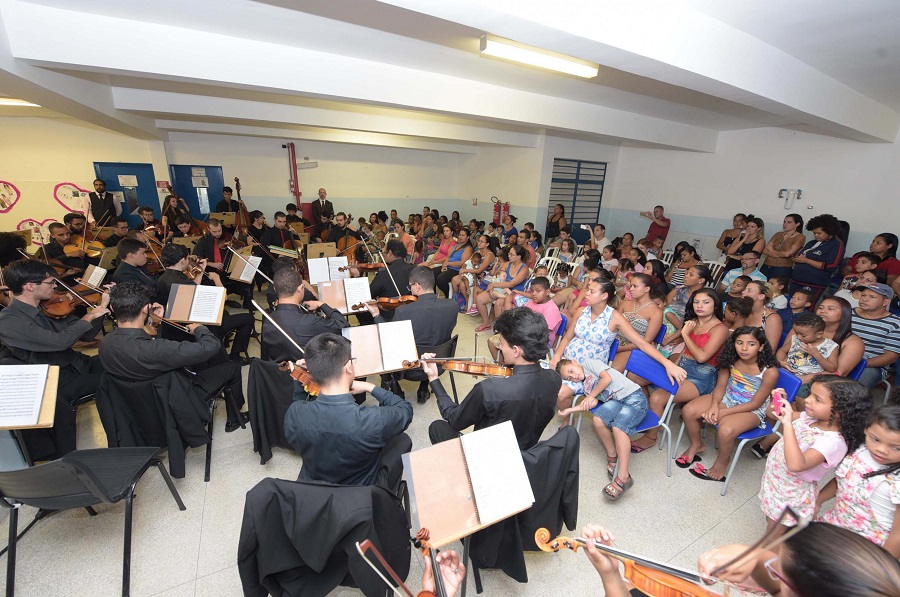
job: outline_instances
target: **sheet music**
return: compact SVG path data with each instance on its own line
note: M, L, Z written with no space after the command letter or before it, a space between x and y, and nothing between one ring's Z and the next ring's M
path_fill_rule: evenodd
M340 256L336 257L331 257L327 258L330 280L341 280L350 278L350 274L349 270L339 271L339 268L348 266L348 260L346 256Z
M240 276L237 278L241 281L251 283L253 280L262 260L262 257L256 256L245 257L248 263L241 261L241 265L243 265Z
M352 306L372 299L368 279L364 277L358 278L348 278L343 281L347 306L350 311ZM359 311L364 311L366 307L362 307Z
M5 365L0 367L0 427L10 427L36 425L38 421L48 375L49 365Z
M408 320L377 324L380 339L382 363L385 371L389 371L403 368L403 360L411 361L418 359L412 326L412 322Z
M191 322L206 323L215 323L218 318L220 303L224 301L225 291L224 287L206 286L195 286L193 298L188 318Z
M461 441L474 494L480 524L488 525L531 507L534 502L534 497L518 445L512 423L508 421L503 423L461 436Z
M323 281L330 281L330 276L328 258L314 258L307 261L310 283L315 285Z
M107 273L107 270L93 265L89 265L87 271L88 276L86 280L87 284L96 287L100 286L104 279Z

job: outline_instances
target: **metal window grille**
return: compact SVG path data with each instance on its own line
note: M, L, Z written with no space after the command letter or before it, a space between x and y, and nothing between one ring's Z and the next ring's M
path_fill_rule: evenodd
M554 158L548 214L552 214L556 204L562 204L565 208L566 221L573 225L586 224L593 224L599 221L599 217L607 167L608 163L558 158Z

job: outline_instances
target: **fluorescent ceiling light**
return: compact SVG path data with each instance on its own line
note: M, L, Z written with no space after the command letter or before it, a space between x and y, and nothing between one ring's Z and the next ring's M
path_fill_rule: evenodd
M7 98L0 97L0 106L11 106L34 107L40 107L39 105L22 100L21 99Z
M490 35L482 35L480 42L480 50L482 55L499 58L585 78L592 78L598 75L599 65L591 62L533 47Z

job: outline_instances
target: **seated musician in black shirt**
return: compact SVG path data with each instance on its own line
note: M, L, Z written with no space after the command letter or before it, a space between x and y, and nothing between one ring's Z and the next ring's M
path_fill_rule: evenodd
M106 372L111 375L133 381L150 380L170 371L206 362L221 350L220 340L205 326L189 323L187 327L197 340L178 342L148 335L144 329L151 313L163 317L164 307L154 301L154 288L131 281L114 286L110 292L110 307L117 317L118 327L106 336L101 344L99 357ZM236 412L230 400L226 400L227 420L225 430L230 433L249 420L248 414L239 412L244 402L240 365L233 362L226 362L196 372L192 377L192 395L205 403L214 398L222 389L232 397L237 408Z
M285 209L286 213L286 220L288 225L295 223L303 223L305 228L311 226L311 223L306 219L298 214L298 210L297 205L291 203L287 204Z
M164 240L161 222L154 217L153 208L148 206L141 206L138 210L138 214L141 218L141 223L135 227L135 230L143 231L145 235L152 234L160 242Z
M378 269L370 285L370 290L372 298L407 296L411 294L409 279L410 273L417 267L407 262L407 250L403 243L396 239L389 240L385 250L382 255L387 267ZM383 311L382 315L386 321L392 321L395 313L391 311Z
M146 270L147 258L147 245L142 241L135 239L125 238L116 247L120 264L112 274L111 281L117 284L132 281L155 287L157 277L152 275Z
M310 239L317 242L327 242L331 231L335 228L331 221L330 216L324 214L320 217L320 221L313 227ZM309 256L307 257L311 258L314 256Z
M282 268L276 272L273 279L275 290L278 296L278 303L271 315L273 320L302 348L315 336L329 332L340 334L342 328L349 327L349 323L343 315L326 304L317 300L307 301L304 308L301 304L306 295L307 290L299 273L292 268ZM284 361L296 361L304 356L271 324L268 319L263 319L262 342L268 359L279 362Z
M295 259L283 256L277 258L272 265L272 278L281 269L287 268L296 269ZM318 301L318 295L315 287L310 284L305 278L302 282L305 290L300 302L305 303L309 301ZM270 311L274 309L278 301L278 296L273 284L269 284L266 293L266 297Z
M228 249L220 246L223 241L224 228L218 219L212 218L208 222L208 232L197 241L193 250L193 254L207 261L207 269L218 273L222 276L225 270L227 258L235 258ZM251 284L228 279L222 279L222 285L231 293L239 294L243 301L243 308L251 313L254 309L251 303L252 297L252 288Z
M0 312L0 358L9 363L42 364L58 365L60 369L55 420L53 429L49 433L50 446L46 442L48 433L37 430L25 430L26 441L34 459L59 457L75 449L75 413L71 404L79 398L95 392L102 372L100 361L95 357L88 357L71 349L77 340L92 340L102 328L103 316L107 313L108 295L104 294L99 306L80 318L72 316L60 319L50 318L40 310L41 302L52 297L56 285L54 269L36 260L21 260L10 264L4 270L4 279L14 297L10 305ZM38 445L43 438L44 444Z
M521 450L526 450L537 444L544 429L556 414L556 395L562 384L562 379L556 371L542 368L537 362L547 355L549 336L546 321L543 316L529 309L522 307L505 311L497 318L493 330L500 335L500 349L506 365L514 367L511 377L488 378L475 385L466 397L457 406L442 386L435 363L424 363L423 368L437 399L442 419L433 422L429 428L429 438L435 443L458 437L462 430L472 426L477 430L511 420Z
M113 226L113 232L109 237L102 241L101 241L104 246L108 248L117 246L119 242L127 236L129 232L129 227L128 220L124 217L119 217L115 219Z
M182 238L191 236L190 231L192 224L190 220L183 216L177 216L174 221L175 226L169 231L170 235L170 238Z
M82 250L80 246L71 245L70 241L72 235L70 229L66 226L55 221L48 226L49 231L52 238L43 248L44 253L47 258L56 260L72 268L83 271L87 266L87 262L86 253ZM66 252L66 247L68 247L68 255Z
M271 228L267 225L265 217L262 211L254 210L249 213L251 224L248 228L248 234L258 243L260 244L263 234ZM256 249L253 254L257 254Z
M72 236L83 235L85 231L86 221L85 216L77 212L69 212L63 217L63 222L69 230Z
M330 242L339 243L338 250L342 250L340 244L344 244L344 248L350 247L362 238L359 233L351 228L348 224L347 217L344 212L338 212L335 217L336 226L329 232L326 242Z
M296 240L297 238L293 231L286 226L286 216L283 212L279 211L274 214L273 220L274 226L262 233L260 243L266 247L272 246L283 247L289 241Z
M212 285L221 286L220 276L213 271L202 273L207 264L204 258L198 261L199 271L193 279L186 276L184 272L188 267L188 248L171 243L164 246L160 255L160 261L166 269L156 283L156 298L159 303L165 305L168 301L172 284L201 284L206 277ZM212 325L208 326L212 332L224 342L230 332L235 332L229 356L231 360L245 364L249 364L249 358L242 357L242 353L246 353L253 330L255 321L253 315L249 313L232 314L226 310L223 315L221 325L216 326ZM179 337L176 333L168 337Z
M335 484L363 486L378 485L395 492L402 474L402 454L411 451L412 443L405 431L412 419L413 410L411 405L396 395L365 381L355 380L354 361L351 357L350 341L337 334L326 333L315 337L306 346L305 365L320 387L318 399L314 401L295 400L287 410L284 426L285 436L304 461L298 480L322 481ZM350 393L370 392L380 405L373 407L358 407Z

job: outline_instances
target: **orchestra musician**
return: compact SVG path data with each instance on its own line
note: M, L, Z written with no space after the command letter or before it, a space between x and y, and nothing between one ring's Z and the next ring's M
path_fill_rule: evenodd
M411 451L412 441L405 432L413 417L413 407L400 397L370 383L356 379L350 341L338 334L328 333L316 336L306 344L304 361L300 361L319 384L319 395L315 401L294 400L286 412L284 426L285 436L303 460L298 480L321 481L341 485L368 486L377 485L396 493L402 473L402 454ZM370 392L379 406L359 407L350 393Z
M89 193L90 207L90 214L94 223L107 222L112 222L121 212L121 205L115 202L113 195L107 192L105 182L99 178L93 181L94 190L96 191Z
M358 241L362 239L360 233L350 227L345 212L339 212L335 217L336 226L329 232L326 242L332 242L336 244L339 254L345 255L351 260L348 252L341 253L341 251L348 248L353 245ZM356 251L357 257L364 250L361 246L357 246L352 250Z
M312 338L325 333L341 333L341 329L349 327L349 323L343 315L326 304L317 300L307 300L305 304L308 311L301 307L309 292L300 274L294 268L284 267L275 272L273 279L278 303L270 315L280 328L303 349ZM267 317L263 322L261 343L267 358L276 362L293 361L303 358L302 353L269 322Z
M196 365L204 363L221 351L221 343L211 330L200 324L186 324L196 340L179 342L150 336L144 329L151 313L162 318L165 308L154 300L154 288L133 280L115 285L110 292L110 306L117 319L118 327L105 337L100 347L99 357L106 372L120 378L136 381L147 381L173 370L188 367L194 370ZM191 395L206 404L223 390L235 401L226 400L227 419L225 431L230 433L249 420L249 414L239 411L244 402L240 364L233 362L226 362L196 371L191 377Z
M190 232L192 225L191 221L183 216L178 216L173 221L175 225L172 229L169 230L169 239L176 238L182 238L192 236Z
M220 220L212 218L208 221L208 232L197 241L193 250L193 254L207 261L207 267L220 274L225 271L225 259L230 253L224 246L223 236L224 228ZM229 292L239 294L243 301L243 308L250 312L254 309L251 302L252 298L252 285L237 281L223 279L222 284Z
M416 346L438 346L450 340L459 315L458 306L453 299L439 298L435 292L434 277L428 267L407 265L401 258L395 258L395 262L403 262L404 266L412 268L407 277L411 294L417 297L417 301L402 305L394 311L392 321L411 321ZM403 397L404 395L398 381L405 376L420 381L420 386L417 392L417 401L421 404L425 403L429 396L429 379L418 371L412 370L408 372L399 372L382 376L382 387L389 383L392 392ZM398 251L404 248L396 239L389 242L401 245ZM374 317L375 322L383 321L381 317Z
M84 250L71 244L72 233L68 227L57 222L49 224L48 229L50 233L51 239L43 248L44 255L49 259L54 259L72 268L75 268L83 271L86 267L88 262ZM67 255L65 247L72 245Z
M192 279L183 273L188 267L188 248L170 242L164 246L160 254L160 261L166 269L156 282L156 298L159 303L167 305L172 284L201 284L204 276L202 271ZM229 355L230 360L245 364L249 364L249 359L241 355L246 354L250 338L253 332L255 320L251 313L230 313L226 310L223 315L221 325L207 327L223 342L230 332L235 331ZM219 276L215 271L210 271L207 275L213 285L223 286ZM199 264L205 269L208 264L202 256ZM176 334L169 335L168 329L164 334L168 337L180 337ZM217 229L221 234L221 225Z
M63 222L69 230L72 236L80 236L85 234L86 219L83 214L76 212L71 212L64 215Z
M155 287L157 277L150 274L146 268L147 260L147 244L137 239L125 238L117 246L117 251L119 263L111 278L112 283L120 284L131 281Z
M27 430L23 431L32 459L39 460L57 458L75 449L75 411L72 405L77 399L95 392L99 383L102 367L97 357L89 357L71 348L79 340L92 340L102 328L104 317L107 313L108 295L104 293L99 305L81 318L72 316L61 319L50 318L41 311L40 304L53 296L56 284L54 269L39 261L26 259L14 262L3 269L4 280L14 296L11 304L0 312L0 362L7 364L46 364L60 366L54 427L50 430Z
M510 377L487 378L475 385L466 397L457 405L445 391L438 376L437 365L430 361L422 364L436 398L442 419L433 422L429 428L429 436L433 444L458 437L460 432L472 425L475 431L506 421L511 421L521 450L527 450L537 444L545 427L556 415L556 396L562 384L561 376L556 371L542 368L538 361L547 356L549 337L546 321L541 315L527 308L521 307L504 311L494 323L494 332L500 335L499 346L506 365L514 367Z
M283 256L276 258L272 265L272 278L280 269L289 268L296 269L295 259L288 257ZM301 304L311 301L318 301L318 295L316 289L304 278L303 283L305 291L301 300ZM273 284L270 284L266 292L266 298L271 312L278 302L278 296Z
M311 238L319 242L327 242L330 233L334 227L329 216L325 215L322 215L312 230Z
M102 241L103 245L108 248L117 246L119 242L127 236L129 232L129 226L127 218L123 217L114 218L113 233L108 238Z
M184 217L188 222L190 217L190 212L184 200L174 195L168 195L164 201L161 217L162 226L171 231L176 226L175 222L180 217Z
M407 254L406 249L402 242L393 239L388 242L382 256L388 267L378 269L370 285L370 293L373 299L384 297L390 298L412 294L409 283L409 277L415 266L407 262ZM357 316L360 324L365 325L373 322L368 313L360 312ZM384 321L394 321L394 312L387 310L381 313Z
M265 246L273 246L283 247L288 241L297 240L297 236L286 224L286 216L284 212L279 211L274 214L273 221L274 226L267 229L261 234L260 243Z
M249 213L251 224L248 228L248 233L257 243L261 243L264 233L270 229L266 222L266 219L262 211L258 210L254 210ZM253 254L257 254L255 250Z
M143 206L138 209L138 214L142 220L140 224L134 228L135 230L144 231L145 228L152 227L155 229L150 233L154 235L157 240L164 241L162 224L159 220L155 219L152 207L147 206ZM145 236L148 233L144 232Z
M295 223L303 223L305 228L311 226L311 223L303 217L298 214L298 209L296 204L290 203L286 205L285 211L287 212L286 219L288 225Z

